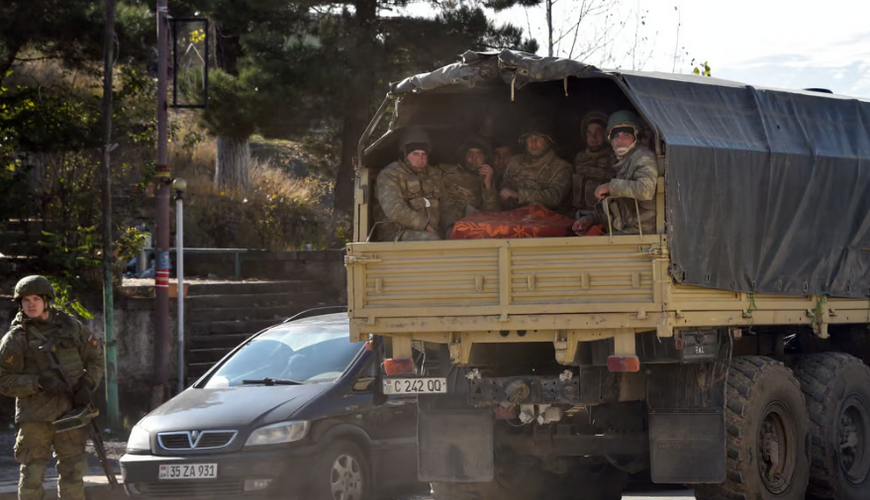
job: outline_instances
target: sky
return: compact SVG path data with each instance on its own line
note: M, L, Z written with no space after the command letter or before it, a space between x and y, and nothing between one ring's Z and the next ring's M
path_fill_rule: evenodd
M573 31L583 0L557 0L554 9L554 39L568 31L559 46L557 55L573 58L608 69L618 68L687 73L692 71L692 58L696 64L708 61L713 76L765 87L796 88L822 87L837 93L870 99L870 0L585 0L588 5L609 7L608 11L587 16L580 24L579 35L572 54ZM531 32L541 46L539 54L547 55L546 17L543 6L526 9L517 7L493 15L497 23L511 23ZM609 42L600 47L602 38ZM420 3L411 9L421 9Z

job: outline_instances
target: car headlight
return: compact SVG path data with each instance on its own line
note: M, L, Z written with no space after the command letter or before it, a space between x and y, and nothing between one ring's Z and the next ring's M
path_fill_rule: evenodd
M147 452L151 450L150 435L149 431L137 425L133 427L129 436L126 447L127 452Z
M310 425L310 421L295 421L293 422L283 422L262 427L257 429L251 434L244 447L278 444L294 442L303 439L307 434Z

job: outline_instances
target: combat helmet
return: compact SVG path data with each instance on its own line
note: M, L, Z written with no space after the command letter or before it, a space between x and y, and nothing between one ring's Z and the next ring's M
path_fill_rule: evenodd
M533 135L539 135L546 138L551 144L555 144L552 128L548 120L542 117L535 117L529 121L528 125L523 128L518 140L520 143L524 142L527 137Z
M642 129L639 119L632 111L626 110L620 110L610 115L607 124L607 131L606 138L610 142L613 129L620 127L629 127L633 129L635 137L639 140Z
M599 111L590 111L584 115L581 121L581 132L585 134L589 125L594 122L600 123L603 128L607 129L608 120L608 116L606 113Z
M412 126L405 130L405 131L400 142L400 151L403 156L408 153L407 149L409 145L415 149L410 150L422 149L428 153L431 153L431 141L428 133L424 128L417 126Z
M31 275L21 279L15 286L13 299L20 302L25 296L38 295L45 297L53 301L56 297L55 291L49 280L43 276L37 275Z

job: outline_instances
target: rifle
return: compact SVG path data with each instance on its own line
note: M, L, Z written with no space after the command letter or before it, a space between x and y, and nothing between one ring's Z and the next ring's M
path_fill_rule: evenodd
M54 422L56 432L63 432L83 427L87 427L87 433L93 444L103 470L112 489L119 485L107 455L101 433L94 417L98 416L99 412L90 400L86 406L83 410L74 410L65 414L61 418ZM50 367L60 373L69 390L71 395L74 391L74 383L60 363L54 348L54 340L46 338L43 334L34 328L30 328L31 333L44 342L37 348L46 355Z

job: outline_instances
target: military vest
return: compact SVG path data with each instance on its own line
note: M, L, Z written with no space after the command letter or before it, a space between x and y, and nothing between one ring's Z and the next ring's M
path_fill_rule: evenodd
M29 344L40 374L49 374L62 377L51 368L47 354L39 350L39 346L44 344L48 340L54 340L54 345L52 351L57 357L61 367L74 384L78 382L85 373L84 364L79 352L79 347L87 340L81 337L80 331L71 319L58 315L57 319L51 324L35 325L37 324L22 325L26 333Z

